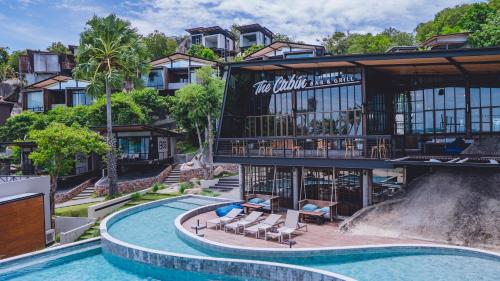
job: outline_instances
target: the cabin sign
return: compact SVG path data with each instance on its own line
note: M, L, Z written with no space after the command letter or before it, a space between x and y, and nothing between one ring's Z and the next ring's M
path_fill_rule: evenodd
M256 83L252 86L255 88L255 95L272 93L276 94L289 91L296 90L304 90L313 88L317 88L326 86L343 85L360 82L360 80L355 78L353 74L341 74L335 77L329 78L325 78L314 80L308 80L306 76L298 76L294 74L288 77L282 76L279 77L274 81L263 80Z

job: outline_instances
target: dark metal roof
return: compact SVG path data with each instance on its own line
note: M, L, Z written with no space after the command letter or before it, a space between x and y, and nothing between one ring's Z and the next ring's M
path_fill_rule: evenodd
M112 129L114 133L115 132L142 132L140 131L147 132L154 132L167 136L178 136L179 134L172 131L160 128L147 125L113 125ZM107 130L105 126L101 126L97 127L93 127L92 129L99 132L106 132L106 129Z
M249 25L244 25L238 26L235 28L243 34L253 32L260 31L266 35L270 36L271 37L273 36L273 32L268 29L267 28L262 26L259 24L247 24Z
M210 27L198 27L194 28L186 29L187 32L191 34L200 34L207 35L218 34L222 34L234 40L235 40L235 37L233 33L227 30L222 28L219 26L212 26Z

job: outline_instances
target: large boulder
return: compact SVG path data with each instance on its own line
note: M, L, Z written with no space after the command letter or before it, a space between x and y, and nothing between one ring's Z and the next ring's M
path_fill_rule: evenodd
M223 175L224 171L225 171L223 167L221 166L217 166L214 171L214 176L219 176Z

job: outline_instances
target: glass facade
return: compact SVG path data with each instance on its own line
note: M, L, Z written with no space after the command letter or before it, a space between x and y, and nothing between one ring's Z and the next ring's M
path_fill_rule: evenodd
M73 92L72 96L73 98L72 100L73 106L82 105L90 105L92 104L94 99L84 91L76 91L78 92Z
M27 95L27 110L28 110L36 112L42 112L44 111L44 107L43 92L41 91L37 91L35 92L28 92Z
M145 160L149 159L149 137L118 137L118 147L121 154L121 159Z
M471 127L473 133L479 133L500 132L500 87L471 87L470 91L471 113Z
M280 207L291 208L293 207L293 203L292 168L288 167L260 166L245 166L245 194L263 194L279 196L280 203Z
M231 78L227 101L224 120L222 133L231 132L223 137L269 137L339 135L358 136L362 134L362 105L361 74L359 68L349 69L326 69L307 71L298 71L294 73L284 71L268 72L242 72L233 74ZM254 84L262 80L271 81L273 85L283 76L286 82L293 75L306 79L310 85L301 89L255 94ZM332 83L343 77L348 77L349 83Z

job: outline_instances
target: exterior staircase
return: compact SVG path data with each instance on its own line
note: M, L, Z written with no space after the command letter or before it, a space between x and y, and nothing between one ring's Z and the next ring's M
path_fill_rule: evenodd
M210 189L221 190L228 191L239 187L239 178L237 177L225 177L219 179L218 183L213 186L210 187Z
M165 185L169 185L179 183L180 179L180 165L175 165L169 175L163 182Z
M72 198L71 200L75 200L86 199L91 198L93 193L94 193L95 189L94 185L91 185L85 189L79 194Z

